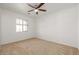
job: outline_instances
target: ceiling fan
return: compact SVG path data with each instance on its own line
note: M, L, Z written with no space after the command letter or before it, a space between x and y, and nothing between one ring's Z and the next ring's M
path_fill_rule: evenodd
M48 10L42 9L39 8L41 7L46 3L39 3L41 4L32 6L31 4L26 4L29 6L33 8L34 9L27 11L30 12L35 11L36 14L38 14L38 11L46 12Z

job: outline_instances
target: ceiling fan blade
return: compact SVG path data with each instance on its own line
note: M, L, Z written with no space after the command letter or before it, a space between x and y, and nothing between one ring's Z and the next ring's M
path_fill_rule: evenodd
M40 9L38 10L46 12L48 10Z
M35 8L35 7L29 4L26 4L29 6L33 8Z
M40 7L44 4L46 3L40 3L35 9L41 8Z
M35 13L38 14L38 12Z
M29 10L28 12L35 11L33 10Z

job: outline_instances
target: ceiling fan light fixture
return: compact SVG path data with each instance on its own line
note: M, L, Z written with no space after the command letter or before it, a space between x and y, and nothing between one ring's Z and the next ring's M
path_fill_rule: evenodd
M40 9L41 7L42 6L46 3L41 3L38 5L33 5L29 4L27 5L33 8L33 9L28 11L28 12L32 12L33 10L37 15L39 11L46 12L46 10L44 9Z
M36 12L38 12L38 9L33 10Z

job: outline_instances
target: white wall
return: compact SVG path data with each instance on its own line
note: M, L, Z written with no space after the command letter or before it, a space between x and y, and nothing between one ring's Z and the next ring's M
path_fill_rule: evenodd
M40 18L38 18L38 25L37 23L38 27L38 37L45 40L56 42L62 44L69 45L70 46L77 47L77 11L76 7L73 7L59 11L55 12L51 14L46 15Z
M30 38L34 37L35 33L34 35L35 28L34 30L34 23L33 19L29 18L25 15L17 13L7 10L0 9L1 11L0 16L1 14L1 29L2 35L1 44L4 44L13 42L21 40ZM20 33L16 32L16 18L23 18L21 19L27 20L28 24L28 31L26 32L21 32L23 33L18 32Z
M1 16L0 18L0 43L1 41Z
M77 13L78 11L77 15L78 17L77 16L78 22L78 49L79 47L79 5L77 5L78 10Z
M0 44L1 42L1 28L0 30ZM1 26L1 16L0 18L0 28Z
M0 44L1 42L1 16L0 18Z

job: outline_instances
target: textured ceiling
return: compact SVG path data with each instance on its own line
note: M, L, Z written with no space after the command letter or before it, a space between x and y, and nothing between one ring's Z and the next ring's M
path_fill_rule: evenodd
M47 3L45 4L40 8L45 9L48 11L46 12L41 12L41 10L37 16L34 11L32 13L31 11L31 15L30 13L29 15L27 11L32 9L34 9L30 7L25 3L0 3L0 8L8 9L9 10L20 13L27 15L30 17L35 18L35 17L39 17L40 16L41 17L43 15L55 12L56 11L61 10L66 8L75 7L76 4L74 3ZM31 5L38 5L40 3L31 3Z

